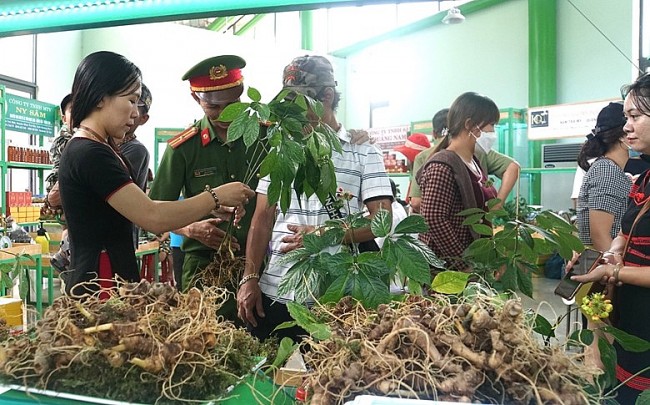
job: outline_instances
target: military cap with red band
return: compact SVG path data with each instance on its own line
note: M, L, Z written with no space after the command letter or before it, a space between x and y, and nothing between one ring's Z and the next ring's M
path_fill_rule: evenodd
M241 69L245 67L246 63L244 59L235 55L221 55L203 60L191 68L183 75L182 80L189 80L190 84L190 89L195 92L205 93L208 92L223 92L224 97L218 97L227 100L232 100L238 98L243 92L243 79Z

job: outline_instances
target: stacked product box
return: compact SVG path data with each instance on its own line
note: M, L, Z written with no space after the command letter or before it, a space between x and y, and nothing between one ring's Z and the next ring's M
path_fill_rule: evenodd
M19 223L32 222L36 222L39 220L40 212L40 206L32 204L32 196L31 192L20 192L6 191L6 204L7 206L6 215L11 215L15 221Z

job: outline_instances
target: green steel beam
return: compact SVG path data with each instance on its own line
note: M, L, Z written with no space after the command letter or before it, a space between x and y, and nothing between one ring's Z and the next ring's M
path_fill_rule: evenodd
M443 24L442 19L447 15L447 11L442 11L433 15L415 22L411 24L397 28L380 35L370 38L331 52L333 56L344 58L351 54L353 54L373 45L392 39L409 35L422 30L438 25ZM511 0L476 0L463 4L458 7L465 16L482 10Z
M235 33L235 35L242 35L247 31L253 27L255 25L268 14L259 14L254 16L254 17L238 30Z
M298 11L340 6L356 6L372 4L394 4L395 0L223 0L213 0L1 0L0 5L0 37L29 34L85 29L133 24L228 16L248 14L262 14L285 11ZM401 2L414 2L419 0L401 0Z
M205 28L212 31L219 31L227 24L228 18L226 17L217 17L216 19Z
M301 48L307 50L313 50L313 11L300 11L301 33Z
M529 103L529 107L555 104L557 100L557 0L528 0L529 52ZM547 142L541 141L530 141L529 146L529 160L533 168L540 168L542 164L542 145ZM541 173L532 177L530 187L532 198L531 204L541 204Z

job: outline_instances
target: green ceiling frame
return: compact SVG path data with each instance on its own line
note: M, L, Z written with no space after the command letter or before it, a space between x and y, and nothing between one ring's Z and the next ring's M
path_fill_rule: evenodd
M298 11L339 6L357 6L371 4L391 4L396 0L235 0L0 0L0 37L39 33L86 29L103 27L145 23L251 14L262 14L285 11ZM401 0L401 2L413 2L418 0Z
M344 58L350 55L361 51L371 46L391 39L409 35L414 33L434 26L443 24L442 19L447 15L447 11L445 10L423 19L417 21L411 24L397 28L387 32L331 52L333 56ZM465 16L512 0L475 0L464 4L458 7Z
M259 14L254 16L254 17L235 32L235 35L242 35L247 31L253 27L255 25L268 14Z

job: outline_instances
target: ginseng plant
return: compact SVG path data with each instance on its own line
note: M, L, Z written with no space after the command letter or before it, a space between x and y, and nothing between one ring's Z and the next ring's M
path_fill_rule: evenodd
M309 97L286 90L282 91L268 104L262 103L259 91L249 86L247 94L251 102L237 102L226 107L219 117L220 122L231 122L227 134L227 142L233 142L241 138L247 149L253 150L243 182L249 185L255 177L269 177L270 183L267 197L270 205L278 203L283 214L290 206L292 192L309 196L316 195L323 204L329 194L334 194L337 186L334 168L331 157L334 151L341 152L341 144L336 132L321 120L315 123L307 119L307 113L312 110L320 119L323 114L323 107L320 102ZM224 253L215 258L200 277L205 282L215 281L209 285L222 285L228 281L237 281L239 273L243 268L243 259L235 257L231 247L231 236L234 230L231 220L226 230L226 236L219 251Z
M376 308L379 304L391 301L390 285L393 280L405 281L410 293L422 293L422 285L431 283L430 266L440 267L444 265L427 246L418 239L417 233L426 232L427 226L422 216L416 215L409 216L403 220L392 230L392 216L386 209L380 209L371 220L365 217L363 212L351 213L349 203L351 196L342 190L337 194L339 207L347 205L348 215L340 219L329 220L314 232L303 236L303 247L290 252L283 257L282 261L286 263L294 263L280 283L278 294L294 293L294 301L299 305L312 303L317 300L321 303L334 303L346 296L351 296L368 308ZM348 245L343 243L345 232L370 226L375 237L386 237L380 251L359 252L354 243Z

